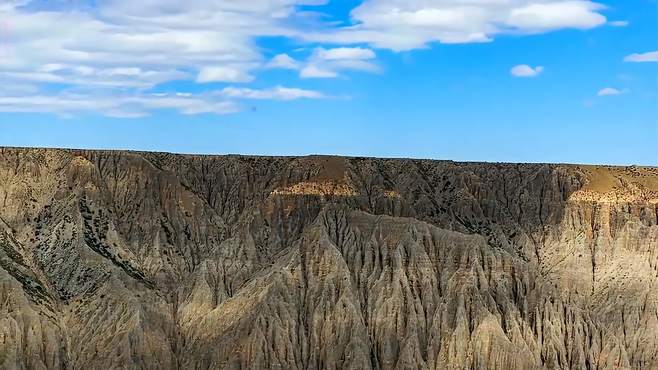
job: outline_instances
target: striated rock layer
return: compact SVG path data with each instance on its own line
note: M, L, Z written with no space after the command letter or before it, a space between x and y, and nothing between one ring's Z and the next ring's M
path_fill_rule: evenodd
M0 149L0 367L4 369L626 369L658 369L658 168L524 164L490 164L419 160L320 157L187 156L158 153L25 149Z

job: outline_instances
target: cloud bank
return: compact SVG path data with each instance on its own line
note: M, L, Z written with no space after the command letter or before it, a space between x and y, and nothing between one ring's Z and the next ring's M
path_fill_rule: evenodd
M353 25L337 29L331 29L305 35L308 39L346 44L353 43L365 43L377 48L384 48L399 51L425 47L431 42L456 43L489 42L501 34L530 34L548 32L563 29L589 29L605 24L608 20L601 13L605 7L592 1L572 0L561 1L552 0L454 1L436 0L367 0L350 12Z
M487 42L502 34L532 34L564 29L590 29L607 23L603 6L592 1L576 0L367 0L352 9L346 22L338 23L309 18L309 12L328 0L187 0L107 0L100 2L73 1L49 2L25 0L0 1L0 83L7 87L0 94L0 111L69 114L88 112L127 117L145 115L157 109L171 109L183 114L224 114L239 111L239 99L291 100L305 98L324 98L325 94L295 87L253 87L263 70L284 69L296 72L299 80L342 77L349 72L380 73L382 69L377 62L378 48L398 51L427 47L432 42L449 43ZM278 50L269 58L257 41L264 37L277 37L308 45L308 53L300 58L290 50ZM160 96L158 87L181 81L196 86L195 92L173 91ZM541 67L520 66L514 76L531 77L541 73ZM655 53L628 56L627 61L656 61Z

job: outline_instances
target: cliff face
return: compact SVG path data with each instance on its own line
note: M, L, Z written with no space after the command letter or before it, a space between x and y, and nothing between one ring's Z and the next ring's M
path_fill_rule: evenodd
M658 168L458 163L436 161L322 157L276 158L66 150L0 149L0 367L8 369L253 369L268 368L291 369L579 369L658 368Z

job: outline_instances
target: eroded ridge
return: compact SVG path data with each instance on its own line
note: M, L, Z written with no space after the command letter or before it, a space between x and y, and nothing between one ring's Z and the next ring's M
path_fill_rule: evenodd
M658 173L656 168L530 164L500 164L320 156L300 157L197 156L158 153L0 148L0 369L268 369L658 369Z

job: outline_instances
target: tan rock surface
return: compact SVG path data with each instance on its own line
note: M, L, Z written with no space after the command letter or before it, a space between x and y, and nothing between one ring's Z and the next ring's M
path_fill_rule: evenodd
M460 163L441 161L324 157L191 156L154 153L0 148L0 369L658 369L658 169L634 167Z

